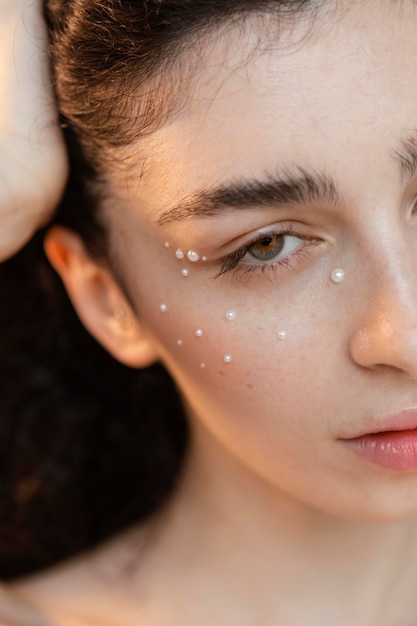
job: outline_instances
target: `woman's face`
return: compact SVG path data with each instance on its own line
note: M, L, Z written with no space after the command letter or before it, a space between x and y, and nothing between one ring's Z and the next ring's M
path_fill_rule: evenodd
M121 206L111 217L114 249L135 308L162 360L180 387L195 436L194 446L202 452L210 443L213 463L219 454L298 500L340 516L367 519L391 519L417 512L417 498L409 495L417 488L416 453L401 454L398 468L382 444L371 460L356 455L344 439L394 427L389 420L409 420L417 425L417 145L417 11L413 2L387 2L345 2L344 13L318 14L316 21L274 36L272 20L266 37L259 39L259 21L252 17L245 28L230 29L212 39L199 54L183 105L158 130L139 144L135 156L145 157L128 179L114 177Z

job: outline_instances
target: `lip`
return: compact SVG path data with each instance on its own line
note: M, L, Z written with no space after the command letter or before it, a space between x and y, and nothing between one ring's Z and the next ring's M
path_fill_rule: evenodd
M388 469L401 472L417 471L417 407L411 407L389 415L379 420L375 420L375 427L352 438L341 439L342 443L358 456L367 462Z

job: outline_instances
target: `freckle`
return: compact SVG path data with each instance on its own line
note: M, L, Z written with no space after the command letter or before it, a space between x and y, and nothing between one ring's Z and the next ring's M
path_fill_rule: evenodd
M252 389L253 388L252 384L248 383L246 384L247 388Z
M189 276L189 272L188 269L184 268L181 270L181 274L184 278L185 277Z
M161 306L159 307L161 312L166 312L168 308L166 304L164 303L159 305Z
M219 372L218 372L220 376L224 376L225 375L223 370L219 370Z
M177 258L178 259L182 259L184 258L184 254L183 250L179 248L180 249L177 249L175 254Z
M198 338L199 337L203 336L203 330L201 329L196 329L195 334Z

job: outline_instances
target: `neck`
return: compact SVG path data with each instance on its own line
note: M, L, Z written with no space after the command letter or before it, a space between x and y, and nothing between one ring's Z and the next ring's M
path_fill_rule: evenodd
M408 592L408 587L416 582L412 577L414 559L417 555L417 530L415 521L370 523L342 520L324 513L290 497L245 468L206 433L196 432L181 484L171 504L163 516L162 532L167 538L163 548L172 556L185 550L190 555L194 572L198 570L216 579L216 586L207 579L204 587L228 589L227 598L237 598L241 606L248 605L246 614L255 613L257 603L264 613L267 605L271 614L281 616L285 607L300 606L300 600L313 611L329 612L329 623L374 623L375 618L383 609L385 617L389 612L388 603L396 606L398 624L398 604ZM288 614L289 623L297 624L295 616ZM350 599L347 613L346 598Z

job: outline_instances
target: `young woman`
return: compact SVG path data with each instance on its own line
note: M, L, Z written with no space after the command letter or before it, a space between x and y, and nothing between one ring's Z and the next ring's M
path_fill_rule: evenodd
M46 234L45 249L85 327L115 359L135 370L161 363L175 382L190 432L186 449L183 426L171 426L172 450L177 450L177 481L169 480L158 446L142 432L147 467L165 477L155 492L132 484L119 483L142 508L142 519L110 541L46 571L16 581L5 590L4 623L30 624L17 611L33 611L38 623L65 626L271 625L414 626L417 622L417 222L417 84L415 77L417 11L414 1L202 0L104 1L51 2L49 15L57 96L73 161L73 175L62 214ZM136 423L162 416L143 407L136 394ZM105 386L96 385L95 399L107 398ZM163 415L169 423L174 412L167 406ZM123 407L123 390L116 396ZM166 442L167 426L159 438Z

